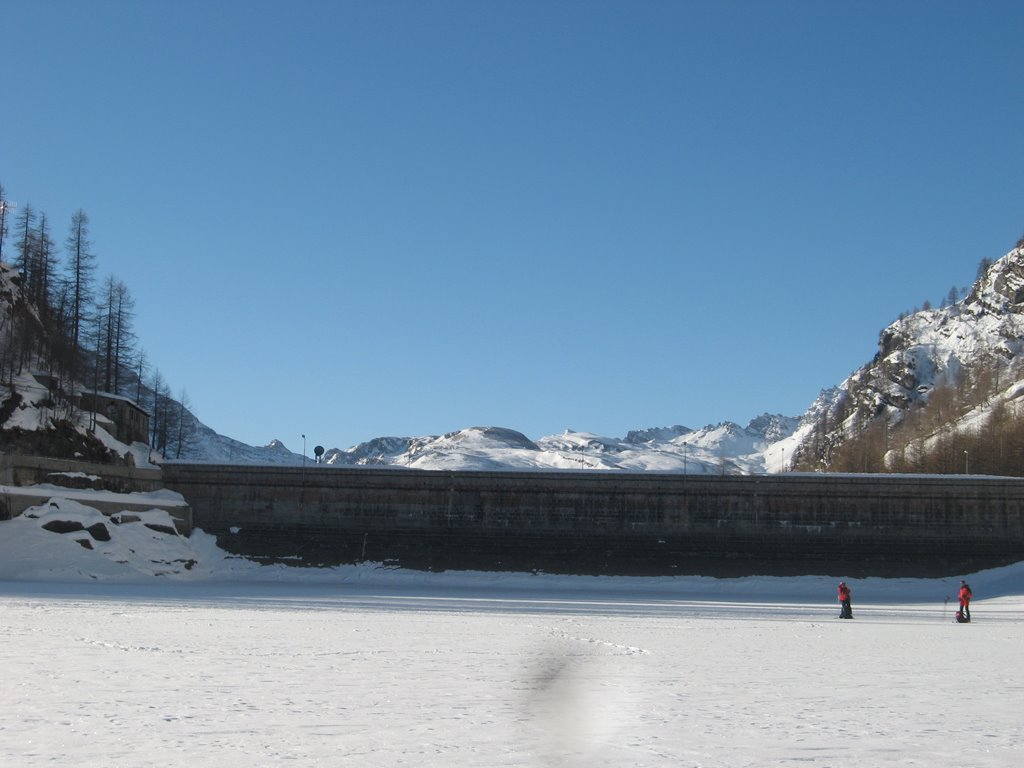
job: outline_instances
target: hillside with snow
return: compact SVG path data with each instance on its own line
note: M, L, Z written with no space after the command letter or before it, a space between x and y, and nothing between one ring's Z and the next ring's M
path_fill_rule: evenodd
M1015 378L1024 344L1024 248L1016 248L994 263L976 283L968 297L950 306L917 312L895 322L880 334L878 355L870 364L853 374L842 386L847 391L857 391L876 410L901 411L926 398L938 386L956 386L963 372L983 366L992 366L1003 374Z
M964 299L940 308L920 310L897 320L880 333L878 354L835 388L822 392L790 439L802 459L817 468L831 469L843 446L860 441L862 450L880 455L882 463L876 470L899 468L909 449L924 456L950 436L978 435L996 412L1005 426L1020 419L1024 412L1019 406L1024 392L1024 244L1020 244L987 268Z

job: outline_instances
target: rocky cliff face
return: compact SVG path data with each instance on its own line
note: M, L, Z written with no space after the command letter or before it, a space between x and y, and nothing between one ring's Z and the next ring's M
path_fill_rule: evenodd
M925 405L938 389L975 387L983 376L995 379L1004 389L1024 376L1021 366L1024 349L1024 244L1020 244L988 268L965 298L953 305L912 313L881 331L877 356L817 402L805 421L812 417L817 423L816 444L837 445L852 434L862 432L866 426L881 419L890 425L898 424L915 405ZM806 458L811 438L810 432L800 447L802 457Z

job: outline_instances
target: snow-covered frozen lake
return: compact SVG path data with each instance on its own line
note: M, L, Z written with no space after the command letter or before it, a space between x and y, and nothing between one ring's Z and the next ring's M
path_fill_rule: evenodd
M416 573L368 564L327 569L262 566L229 556L203 531L177 537L166 512L135 513L115 522L77 501L57 497L0 526L0 766L259 768L263 766L668 766L737 768L743 766L1018 766L1024 763L1024 564L968 575L976 596L971 625L952 622L958 579L852 579L855 621L839 621L834 577L716 579L693 577L642 579L489 573Z
M3 582L0 586L0 656L5 679L0 694L0 764L7 766L387 766L987 766L1018 766L1024 759L1024 612L1017 596L978 601L971 625L956 625L942 603L855 605L855 621L839 621L832 603L666 598L614 590L517 589L249 583L124 585Z

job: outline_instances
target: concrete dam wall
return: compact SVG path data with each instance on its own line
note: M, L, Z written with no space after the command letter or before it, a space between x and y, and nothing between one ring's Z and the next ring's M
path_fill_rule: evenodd
M193 511L194 525L216 535L221 546L232 552L265 560L321 565L371 561L429 570L466 569L637 575L706 574L720 576L811 573L850 576L930 576L953 575L1024 560L1024 479L895 475L842 475L702 476L650 473L590 472L450 472L308 466L304 468L250 467L171 463L164 467L164 485L183 494Z

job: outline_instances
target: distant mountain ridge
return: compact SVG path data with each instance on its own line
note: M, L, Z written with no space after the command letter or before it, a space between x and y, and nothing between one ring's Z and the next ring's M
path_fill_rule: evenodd
M767 455L774 443L790 437L800 422L797 418L764 413L745 427L728 421L694 430L680 425L631 431L623 439L570 430L534 441L516 430L492 426L466 428L437 436L375 438L347 449L332 448L324 453L323 463L333 466L369 466L459 471L544 470L570 470L574 469L746 474L772 470ZM297 464L303 461L302 455L289 452L278 440L263 448L252 448L226 439L204 428L205 451L200 447L192 460Z

